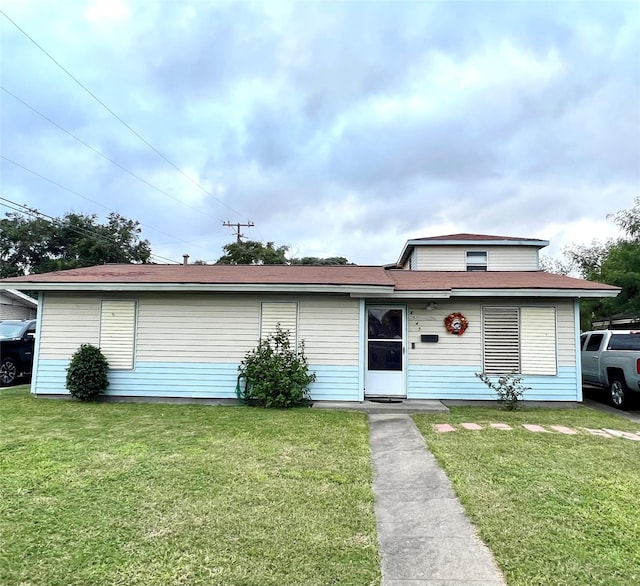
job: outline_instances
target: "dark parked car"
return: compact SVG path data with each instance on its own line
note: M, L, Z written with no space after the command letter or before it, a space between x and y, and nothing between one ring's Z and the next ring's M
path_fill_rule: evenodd
M20 376L27 376L31 374L33 360L36 320L5 320L0 323L0 386L8 386L14 384Z

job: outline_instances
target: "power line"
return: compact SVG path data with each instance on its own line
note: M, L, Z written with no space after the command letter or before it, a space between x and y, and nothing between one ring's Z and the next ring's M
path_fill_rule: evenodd
M75 195L93 203L97 205L110 212L113 210L104 205L62 185L51 179L37 172L32 170L9 158L3 155L0 155L1 159L22 169L64 190Z
M0 196L0 205L17 212L29 215L36 218L45 220L55 226L62 227L64 225L61 220L35 209ZM112 239L107 237L87 228L79 226L64 226L77 234L91 237L97 240L111 244L116 242ZM177 261L151 253L150 257L156 258L174 264L182 264Z
M152 184L148 181L130 170L123 165L112 159L100 151L84 141L71 132L64 128L29 104L7 89L3 86L0 86L0 89L12 97L38 115L63 132L70 136L84 146L114 165L149 187L178 203L195 211L200 214L204 214L204 212L184 202L170 194L166 191Z
M29 215L36 218L46 221L55 226L64 227L78 234L88 236L97 240L113 244L113 240L87 228L79 226L65 226L62 221L37 210L2 197L0 197L0 204L17 212ZM160 256L150 252L150 257L160 259L172 263L181 264L177 261Z
M0 8L0 13L10 22L30 41L63 71L77 84L133 134L166 162L182 175L206 194L235 213L241 215L238 211L234 209L225 202L214 195L169 159L136 131L126 122L99 98L37 42L13 20L3 11Z
M12 164L22 169L27 172L32 174L64 190L81 198L91 202L112 213L117 213L99 202L69 188L33 170L28 168L17 162L3 155L0 155L0 159ZM174 235L167 233L151 226L140 223L141 226L153 230L158 233L176 239ZM194 246L193 245L194 243L178 239L175 241ZM208 250L198 245L195 245L204 250Z

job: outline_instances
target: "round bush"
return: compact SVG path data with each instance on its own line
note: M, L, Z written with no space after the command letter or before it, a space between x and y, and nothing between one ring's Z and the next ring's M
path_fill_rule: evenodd
M267 407L284 408L306 405L310 403L308 386L317 379L315 373L309 372L308 365L304 352L304 343L301 343L297 352L290 346L289 333L278 324L275 332L259 342L258 347L248 352L239 368L238 396L241 402ZM240 392L240 379L244 379L246 383L244 391Z
M109 386L108 375L108 362L99 348L90 344L82 344L78 350L72 356L69 367L67 369L66 382L66 386L72 396L83 401L89 400L104 391Z

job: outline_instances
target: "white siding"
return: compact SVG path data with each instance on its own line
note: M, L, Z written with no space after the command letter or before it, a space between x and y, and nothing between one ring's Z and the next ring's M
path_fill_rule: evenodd
M295 350L297 347L297 328L298 306L297 302L263 302L261 308L261 317L260 338L264 340L270 335L275 334L278 324L284 330L289 332L290 347Z
M0 321L5 320L23 320L36 318L36 310L31 308L20 305L16 303L0 303Z
M414 270L445 271L466 271L465 261L466 257L466 250L472 250L463 247L447 246L419 246L414 249L415 259Z
M101 310L100 337L99 345L109 364L110 369L132 369L134 365L136 313L136 302L127 300L111 300L102 302Z
M416 246L414 250L415 258L414 269L419 270L442 271L466 271L466 251L487 251L488 271L533 271L538 270L538 249L534 247L520 246Z
M360 320L359 307L359 300L346 297L319 297L315 296L301 299L299 307L299 336L305 343L305 354L310 364L319 365L330 365L339 366L358 365L359 361Z
M539 299L504 300L490 299L480 299L476 301L435 300L435 309L427 310L428 301L410 302L408 308L408 352L410 364L418 366L475 367L478 371L482 368L483 360L482 314L481 310L482 306L501 307L544 307L554 309L557 317L556 330L556 340L558 367L568 367L575 368L575 333L573 300L553 299L543 305ZM444 327L444 317L453 312L461 312L469 320L469 326L462 336L448 334ZM435 343L421 342L421 334L439 334L439 341ZM410 347L413 342L415 348Z
M0 290L0 320L13 320L32 319L36 318L37 313L37 309L34 305L6 293L2 290Z
M39 358L44 359L69 359L82 343L99 345L100 311L100 298L96 296L65 294L48 292L43 295L43 303L39 310L39 315L41 334Z
M558 367L576 367L576 337L577 333L575 329L574 304L572 299L567 300L559 300L555 302L556 312L556 334L557 338L556 343L557 347Z
M470 301L459 302L445 301L437 301L434 309L427 310L429 303L425 301L418 303L410 303L408 309L408 345L409 363L417 365L426 365L433 366L440 365L453 367L466 365L478 368L482 361L481 339L481 316L479 303ZM444 318L452 312L460 312L468 319L469 325L463 336L448 333L444 326ZM438 342L421 342L421 335L439 335Z
M212 294L205 293L185 294L170 293L160 295L146 294L139 297L137 356L137 361L152 362L224 363L237 363L244 358L246 352L258 344L260 333L260 297L248 295Z
M556 353L556 313L554 307L523 307L520 312L521 358L522 372L528 374L551 375L557 374Z
M142 293L137 297L138 307L137 316L136 363L165 363L169 362L192 363L237 364L259 341L262 302L269 302L264 295L245 295L194 293L184 294L176 293L150 294ZM310 364L354 366L358 364L359 352L359 300L343 296L316 296L290 296L277 299L286 303L298 304L298 340L305 340L305 352ZM86 294L78 295L45 293L41 315L42 331L41 354L42 359L69 359L81 343L100 344L100 317L102 301L116 300L114 295Z

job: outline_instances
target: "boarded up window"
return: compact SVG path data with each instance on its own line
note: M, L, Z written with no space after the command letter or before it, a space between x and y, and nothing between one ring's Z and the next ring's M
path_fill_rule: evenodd
M120 300L116 301L103 301L101 309L100 340L100 348L107 359L111 369L133 369L134 363L136 312L136 301L129 301Z
M556 315L554 307L484 307L483 312L484 371L489 374L505 374L512 373L536 375L557 375L556 328Z
M483 311L484 363L483 370L489 374L507 374L512 372L520 373L519 328L519 308L497 307L485 307Z
M556 352L556 320L555 307L524 307L520 309L521 353L522 374L557 375Z
M292 349L297 349L297 316L298 310L296 302L262 302L261 326L260 337L263 339L275 332L278 324L285 330L289 331L289 337Z

